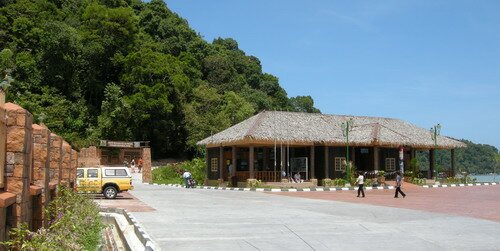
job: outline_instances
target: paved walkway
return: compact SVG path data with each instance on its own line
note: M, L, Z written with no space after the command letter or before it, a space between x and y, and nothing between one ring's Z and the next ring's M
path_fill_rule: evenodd
M400 204L407 203L409 209L411 203L425 207L424 197L437 200L451 193L442 194L445 188L427 189L428 194L414 192L407 187L408 198L402 199L392 199L393 190L383 191L368 191L366 198L355 201L354 191L337 193L317 192L289 193L284 196L268 193L174 188L135 183L136 189L130 193L155 210L151 212L134 212L133 214L146 230L164 250L358 250L363 249L378 250L382 249L391 250L409 249L414 250L496 250L500 250L500 222L450 214L400 208L393 205L380 206L375 204L384 201ZM498 187L484 187L484 193L472 188L453 188L459 191L472 191L477 195L466 198L477 198L474 203L486 194L498 193ZM332 198L323 196L339 196L347 201L336 201ZM492 213L493 218L498 217L499 210Z
M500 222L500 185L492 186L478 186L468 187L426 188L406 183L402 187L407 196L404 200L400 195L398 199L394 198L395 190L375 190L365 191L366 198L356 198L357 192L353 191L342 191L334 194L330 193L278 193L282 195L314 199L330 200L390 207L402 208L464 216L479 218Z

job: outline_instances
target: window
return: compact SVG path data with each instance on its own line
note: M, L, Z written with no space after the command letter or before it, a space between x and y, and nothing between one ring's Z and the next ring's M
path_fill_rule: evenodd
M211 171L213 172L217 172L218 170L218 158L211 158Z
M105 171L105 175L108 176L127 176L127 174L125 170L123 169L106 169Z
M87 178L97 178L98 176L98 169L88 169L87 172Z
M335 157L335 161L334 165L335 167L335 171L345 171L346 169L346 158L344 157Z
M84 170L82 169L77 169L77 176L76 174L77 178L83 178L84 176Z
M394 171L395 169L395 158L386 158L385 161L385 167L386 171Z

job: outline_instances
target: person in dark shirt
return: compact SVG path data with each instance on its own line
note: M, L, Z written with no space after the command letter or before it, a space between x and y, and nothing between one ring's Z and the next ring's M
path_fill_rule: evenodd
M395 173L397 174L396 179L396 189L394 198L398 198L398 192L402 194L400 195L402 195L404 199L406 195L405 194L401 189L402 179L401 173L399 172Z

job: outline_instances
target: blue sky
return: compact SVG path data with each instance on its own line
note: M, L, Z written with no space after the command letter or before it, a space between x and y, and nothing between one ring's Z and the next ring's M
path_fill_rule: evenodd
M366 1L296 0L292 1L264 0L215 0L211 1L189 0L167 0L167 5L188 21L190 25L209 42L218 37L231 37L238 41L240 49L259 58L265 71L278 77L289 96L308 95L313 97L315 104L323 113L389 117L399 118L425 128L441 122L443 135L471 140L477 143L489 144L500 148L500 13L500 1Z

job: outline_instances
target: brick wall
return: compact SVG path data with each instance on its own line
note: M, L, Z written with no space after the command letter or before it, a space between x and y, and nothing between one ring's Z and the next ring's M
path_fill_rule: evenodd
M7 129L6 160L6 191L16 194L16 202L13 208L13 218L7 219L12 226L17 226L23 222L30 222L31 218L29 211L30 206L29 181L29 177L31 164L32 124L32 115L26 110L17 105L8 102L4 107L6 111L7 119L6 123Z
M100 165L101 161L100 160L100 150L98 149L94 146L90 146L89 148L82 148L79 153L78 156L78 167L83 166L93 166Z
M142 182L146 183L150 183L152 182L151 165L151 153L150 148L143 148L142 151L142 158L143 162L142 173Z
M47 226L47 222L44 222L43 210L50 201L51 197L56 195L54 188L63 178L66 184L71 184L76 176L76 169L78 161L78 152L74 149L59 136L53 133L44 126L32 124L33 117L28 111L17 105L10 103L4 104L0 103L0 133L5 132L4 136L0 134L0 138L5 143L4 147L0 141L0 161L3 157L0 174L4 179L4 186L0 188L0 240L5 240L8 233L8 226L17 226L21 223L28 223L32 230L35 230L43 225Z
M61 159L62 138L59 136L51 132L50 160L50 182L52 183L56 183L56 184L60 183L60 173Z

